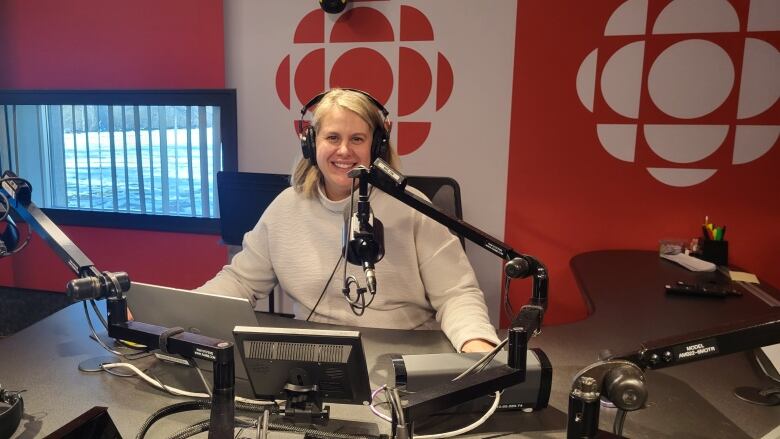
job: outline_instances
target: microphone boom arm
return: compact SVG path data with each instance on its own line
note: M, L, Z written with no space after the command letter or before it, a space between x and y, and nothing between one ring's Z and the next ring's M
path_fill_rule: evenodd
M548 272L544 264L533 256L521 254L498 239L462 220L452 217L426 200L407 190L406 186L407 182L406 177L389 165L385 160L377 158L371 168L357 167L362 186L364 181L368 183L448 228L463 237L506 261L504 268L504 275L510 279L532 277L532 291L529 301L514 318L511 327L524 327L530 336L536 333L540 330L544 312L548 302Z
M62 231L46 214L31 201L31 188L27 182L18 177L12 171L5 171L2 176L3 180L0 190L8 199L10 208L31 227L72 271L80 277L95 276L100 276L100 272L96 270L93 263Z
M637 351L616 355L589 365L576 374L569 396L567 438L571 439L596 438L599 421L600 395L604 395L621 410L631 411L643 408L648 395L643 370L666 368L770 345L780 342L780 314L776 313L735 322L709 329L661 339L643 342Z
M144 344L149 350L160 349L164 352L183 355L188 358L196 357L213 362L213 386L211 399L212 403L208 439L228 439L233 437L234 403L235 388L233 343L187 332L180 328L169 328L127 320L127 304L125 294L130 288L130 279L126 272L100 272L91 261L31 199L31 188L29 184L10 171L4 171L0 191L8 200L9 209L19 215L80 278L67 283L67 296L72 302L107 298L108 320L107 330L109 337Z
M383 160L377 158L369 170L362 166L356 167L350 174L359 178L361 189L370 184L506 261L504 272L507 279L533 277L532 294L528 304L524 305L515 317L508 332L508 360L506 366L467 376L460 380L432 387L406 396L403 406L403 420L399 421L394 411L393 426L399 425L412 438L414 421L441 410L505 388L525 380L528 339L539 333L548 299L548 273L546 267L535 257L519 253L498 239L467 223L449 215L422 198L407 190L405 177Z

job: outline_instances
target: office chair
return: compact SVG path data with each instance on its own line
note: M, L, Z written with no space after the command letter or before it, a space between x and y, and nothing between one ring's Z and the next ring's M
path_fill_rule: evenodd
M422 176L407 176L407 185L416 188L424 194L430 199L432 204L439 208L449 215L463 220L460 187L455 179L448 177ZM465 238L458 236L464 249L465 249Z
M261 215L279 193L290 186L290 176L281 174L218 171L217 176L217 182L220 217L220 227L222 242L228 246L228 263L240 250L244 234L252 229L257 223ZM268 296L268 311L273 313L275 306L275 295L273 291Z
M254 227L263 211L277 195L289 185L289 175L219 171L217 177L222 241L229 246L229 261L239 251L243 235ZM454 179L447 177L419 176L407 176L407 184L423 193L435 205L451 216L462 219L462 208L459 184ZM268 312L275 313L275 291L268 294ZM465 240L460 236L461 246L465 249Z

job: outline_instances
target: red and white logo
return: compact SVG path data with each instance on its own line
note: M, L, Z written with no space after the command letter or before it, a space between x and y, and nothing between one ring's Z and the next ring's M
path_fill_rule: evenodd
M453 90L453 70L446 56L436 48L434 30L428 17L416 7L402 4L393 12L398 14L398 25L394 27L390 18L380 10L367 6L356 6L337 16L334 21L319 8L308 13L299 21L293 36L293 45L302 48L305 52L294 65L289 54L280 62L276 72L276 90L281 103L288 109L292 109L291 88L301 106L323 90L335 87L350 87L366 91L385 105L394 97L397 110L393 126L397 134L396 146L400 155L410 154L422 146L430 133L431 123L419 111L431 98L435 99L435 111L440 110L447 102ZM393 83L397 74L398 84ZM398 67L394 73L393 65Z
M403 157L401 171L407 175L435 175L452 177L460 183L465 219L500 240L504 233L511 118L517 0L492 0L488 4L471 0L352 0L342 14L324 14L313 0L225 2L226 74L228 86L237 88L240 171L288 173L300 157L300 144L293 129L302 107L312 97L330 87L353 87L370 93L389 110L393 125L391 141ZM496 275L497 261L493 255L476 248L468 254L497 322L501 278Z
M653 178L669 186L686 187L701 184L723 167L746 164L758 159L776 145L780 131L780 118L777 109L780 92L780 5L776 0L751 0L749 5L732 3L725 0L674 0L660 8L646 0L628 0L613 12L604 30L604 40L581 63L576 82L577 92L583 105L597 117L596 131L602 147L615 158L645 167Z

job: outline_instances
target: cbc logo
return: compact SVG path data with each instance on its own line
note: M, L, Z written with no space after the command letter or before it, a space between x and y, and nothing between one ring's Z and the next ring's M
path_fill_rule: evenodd
M394 28L391 19L377 9L364 6L352 8L335 18L330 29L326 28L326 17L322 9L312 10L299 21L293 37L294 51L303 48L304 53L293 66L290 54L283 58L276 72L276 90L281 103L288 109L292 109L291 87L301 107L311 98L326 88L349 87L365 90L386 106L392 97L398 114L393 117L393 129L397 134L396 147L400 155L410 154L422 146L430 133L431 122L424 119L434 111L439 111L447 102L453 89L454 77L449 60L435 48L433 28L429 20L419 9L406 5L400 5L399 14L393 18L399 24ZM398 84L394 84L393 63L397 66ZM329 23L332 16L326 16Z
M776 144L780 130L777 101L780 96L780 9L776 0L752 0L739 11L726 0L673 0L659 11L649 8L648 0L628 0L613 12L606 25L603 43L584 59L577 74L576 87L580 101L597 117L596 131L601 145L611 156L624 161L646 165L651 176L668 186L687 187L704 182L718 171L718 166L745 164L760 158ZM637 154L642 138L651 151Z

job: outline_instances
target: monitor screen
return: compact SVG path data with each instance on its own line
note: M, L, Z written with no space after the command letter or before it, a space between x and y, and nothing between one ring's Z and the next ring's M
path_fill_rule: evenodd
M229 245L241 245L244 234L254 228L262 214L278 194L290 186L290 175L278 174L237 172L217 172L217 183L219 199L220 219L220 229L223 242Z
M286 399L286 389L310 388L314 385L325 402L352 404L363 404L370 401L370 387L364 351L359 332L353 331L296 328L250 327L236 326L233 331L237 346L256 397L266 399Z

